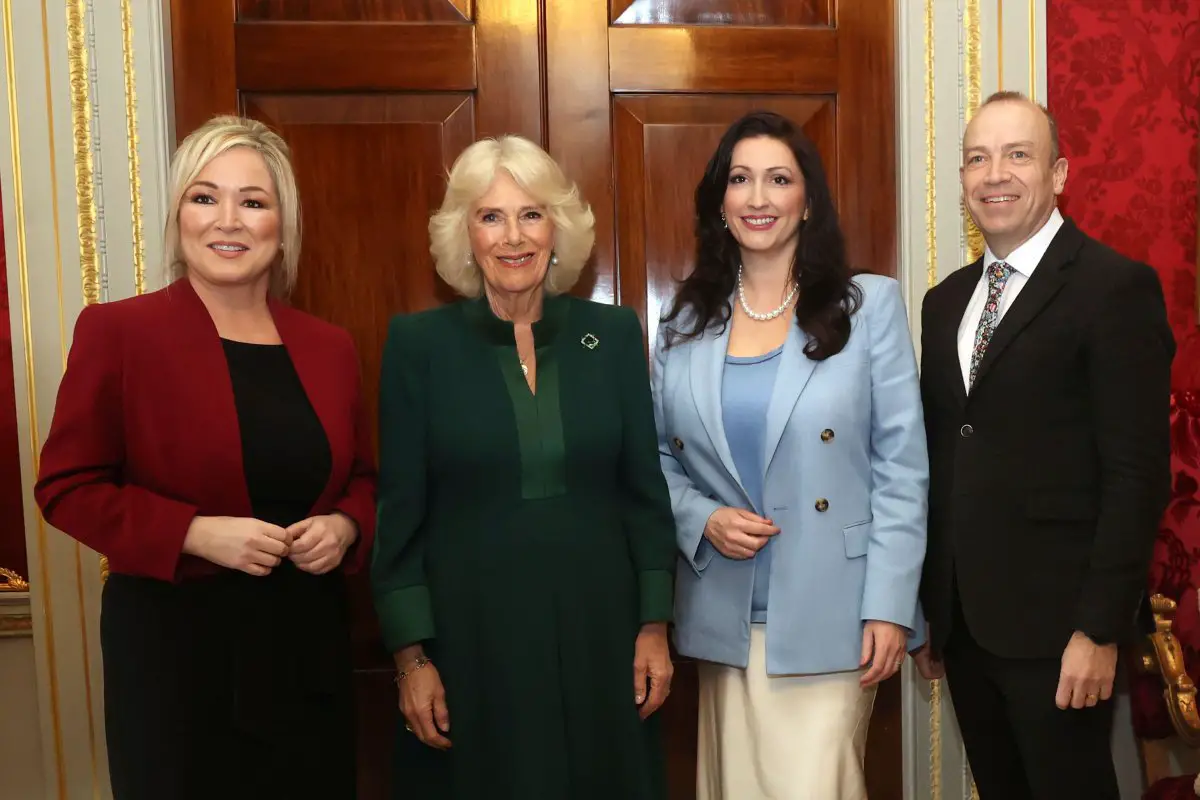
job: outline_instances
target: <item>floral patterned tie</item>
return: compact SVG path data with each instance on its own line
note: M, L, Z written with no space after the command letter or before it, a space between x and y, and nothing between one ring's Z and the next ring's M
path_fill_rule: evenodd
M976 331L969 372L969 386L973 386L979 365L988 346L999 320L1000 299L1006 284L1013 271L1011 266L1004 262L996 261L987 268L988 292L985 304Z

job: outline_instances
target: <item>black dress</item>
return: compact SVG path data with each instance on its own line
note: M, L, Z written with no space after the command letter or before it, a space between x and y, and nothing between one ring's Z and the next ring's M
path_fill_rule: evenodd
M119 574L111 575L104 588L101 639L106 656L105 692L107 737L115 800L153 800L201 798L354 798L355 774L348 617L343 579L338 570L319 577L303 573L286 559L265 578L230 570L216 577L171 583ZM331 467L330 445L284 347L223 341L232 382L242 444L245 478L255 517L285 527L306 518L328 480Z

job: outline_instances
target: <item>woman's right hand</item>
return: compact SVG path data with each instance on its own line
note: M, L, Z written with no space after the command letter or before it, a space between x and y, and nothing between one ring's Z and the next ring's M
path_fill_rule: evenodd
M728 558L742 560L753 557L767 542L769 538L779 533L780 529L770 520L746 510L732 507L721 507L712 513L707 521L703 534L721 554Z
M432 662L427 662L423 667L415 668L416 655L407 658L401 657L396 658L398 667L407 675L398 681L399 697L399 708L406 721L406 728L423 743L434 748L443 750L451 748L451 741L443 734L450 732L450 721L444 688L438 671Z
M196 516L190 524L183 545L183 552L225 567L241 571L254 576L265 576L285 558L293 539L286 529L253 518Z

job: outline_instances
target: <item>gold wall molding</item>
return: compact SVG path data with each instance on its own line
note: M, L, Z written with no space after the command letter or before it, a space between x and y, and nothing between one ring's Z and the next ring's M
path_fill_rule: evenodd
M81 281L84 303L89 305L100 301L100 260L97 245L97 211L95 201L95 183L91 125L92 107L86 25L87 0L68 0L66 9L67 17L67 40L71 112L74 152L75 183Z
M127 149L129 164L129 182L130 188L134 270L134 292L139 295L145 292L145 252L140 159L139 150L140 141L137 118L136 78L134 60L133 13L131 0L121 0L121 17L126 121L127 129ZM103 559L103 570L107 572L107 559Z
M10 615L0 616L0 638L21 637L31 637L33 629L32 615L27 614L22 615Z

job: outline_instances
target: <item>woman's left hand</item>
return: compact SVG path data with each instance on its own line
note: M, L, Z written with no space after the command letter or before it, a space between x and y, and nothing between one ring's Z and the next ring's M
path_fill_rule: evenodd
M874 620L868 620L864 626L862 652L860 667L871 666L860 680L860 686L866 688L884 681L896 673L902 665L906 654L906 645L909 634L908 629L894 623Z
M311 517L294 524L287 529L293 540L288 557L300 570L316 575L324 574L337 567L357 537L357 525L348 517L339 513Z
M670 657L666 623L647 623L642 626L635 643L634 678L634 689L635 703L640 706L639 717L644 720L660 708L668 696L673 675L673 665ZM647 681L649 685L649 692L647 697Z

